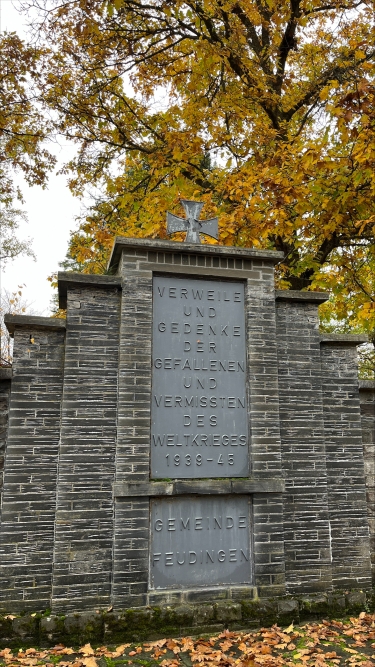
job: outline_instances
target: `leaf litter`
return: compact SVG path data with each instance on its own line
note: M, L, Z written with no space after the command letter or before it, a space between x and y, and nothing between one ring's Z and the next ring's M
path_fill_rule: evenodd
M32 647L18 650L6 648L0 651L0 667L7 667L197 667L375 667L375 615L363 612L359 616L344 620L325 620L297 626L291 625L284 629L276 625L251 632L241 631L235 632L227 630L212 636L168 638L140 643L125 643L115 647L101 646L95 648L89 642L77 649L59 644L52 648L39 650Z

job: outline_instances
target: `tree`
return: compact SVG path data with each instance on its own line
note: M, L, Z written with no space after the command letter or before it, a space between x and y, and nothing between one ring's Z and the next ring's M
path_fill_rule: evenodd
M339 322L342 315L341 301L349 297L356 306L350 325L360 326L366 320L369 330L375 331L375 318L371 272L374 265L375 192L374 125L374 10L367 0L151 0L73 0L42 10L40 33L53 48L49 51L43 85L43 100L56 115L56 130L79 144L79 156L66 168L72 170L71 189L80 196L88 186L98 194L70 245L70 261L86 271L102 271L115 233L153 237L165 234L165 209L178 209L179 196L204 200L206 216L219 213L221 243L276 248L286 253L278 275L280 286L296 288L330 288L335 298L328 307Z
M5 261L21 254L33 255L28 241L18 240L15 234L20 220L26 215L18 208L16 202L23 203L21 190L15 185L13 176L16 171L20 171L29 185L45 185L47 174L54 166L55 160L43 145L47 137L48 127L41 109L37 108L37 93L35 89L35 83L38 77L38 64L42 54L41 50L23 43L15 33L1 33L0 38L0 219L0 259Z

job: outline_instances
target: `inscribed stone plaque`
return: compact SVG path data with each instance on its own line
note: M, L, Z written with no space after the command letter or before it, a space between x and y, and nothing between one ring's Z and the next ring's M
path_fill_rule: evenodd
M163 276L153 278L153 337L151 435L151 474L153 478L241 477L249 475L248 428L246 392L246 344L244 290L244 283L194 279L189 277L180 278Z
M204 586L222 584L251 584L250 529L249 497L240 496L208 496L204 497L165 498L152 501L151 512L150 587L155 589L193 586Z

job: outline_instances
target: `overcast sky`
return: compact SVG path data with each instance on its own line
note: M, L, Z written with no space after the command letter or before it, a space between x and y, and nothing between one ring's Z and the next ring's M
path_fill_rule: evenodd
M75 216L79 213L81 204L77 199L72 197L66 183L66 177L54 174L50 176L47 190L37 187L30 188L20 180L25 200L24 208L28 217L28 224L21 223L18 235L21 239L32 238L32 248L36 256L36 261L26 257L19 258L5 265L1 274L1 288L13 291L20 285L27 285L23 290L23 295L37 314L46 316L50 315L50 304L54 291L47 280L49 275L58 270L58 263L65 259L70 232L76 228ZM20 0L0 0L0 30L16 31L21 37L25 36L25 19L15 11ZM61 167L74 153L74 148L63 142L61 146L54 147Z

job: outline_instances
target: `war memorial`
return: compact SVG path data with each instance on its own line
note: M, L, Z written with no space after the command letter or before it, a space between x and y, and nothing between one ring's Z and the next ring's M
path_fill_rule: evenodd
M358 382L356 347L366 339L355 335L327 335L319 332L318 306L329 297L319 292L274 290L274 266L283 259L280 252L200 244L200 233L216 235L217 221L199 221L200 204L184 201L187 221L169 214L169 231L186 230L186 243L116 237L107 275L59 273L59 297L66 319L8 315L4 320L14 339L13 369L1 369L2 468L0 542L0 635L62 639L67 633L82 638L157 636L158 632L195 632L204 628L241 627L269 620L298 620L306 612L344 611L370 604L375 564L375 382Z

